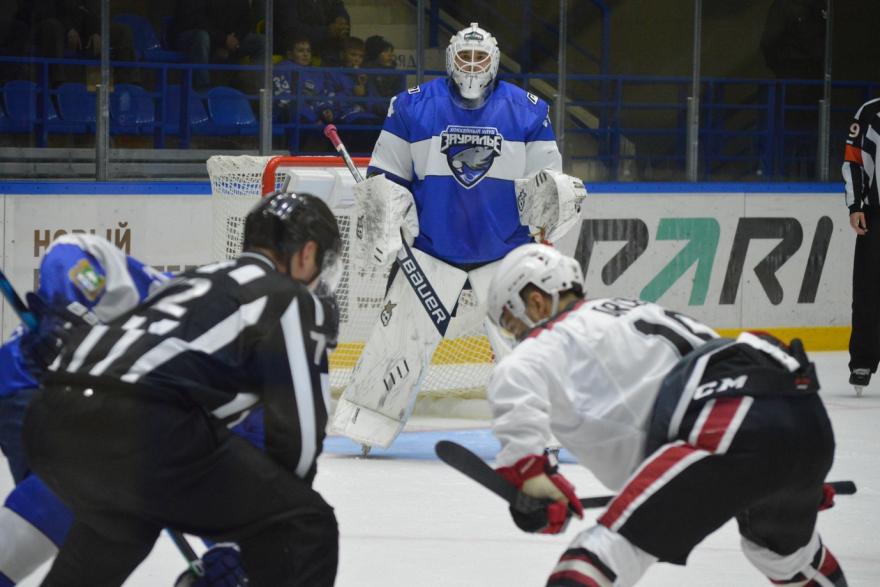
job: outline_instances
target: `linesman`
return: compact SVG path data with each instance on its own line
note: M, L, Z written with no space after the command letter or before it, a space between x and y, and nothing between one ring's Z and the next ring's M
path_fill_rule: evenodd
M163 527L240 545L243 564L253 587L330 586L334 582L338 556L338 530L333 510L312 487L327 420L327 351L335 344L337 323L333 289L340 273L340 238L336 221L326 204L314 196L277 193L264 199L246 216L243 253L238 259L202 266L170 281L141 305L104 325L71 325L52 315L43 316L40 333L50 344L33 345L35 359L50 362L48 372L25 417L24 445L30 465L74 512L75 521L43 585L119 586L148 554ZM263 407L265 453L227 429L259 404ZM57 358L44 351L56 344L64 344Z
M850 213L850 224L856 234L853 273L852 330L849 346L850 360L850 382L854 387L857 395L861 395L880 362L880 275L880 201L878 197L878 182L876 162L880 128L880 98L868 101L860 107L850 125L846 143L842 173L845 184L845 201Z

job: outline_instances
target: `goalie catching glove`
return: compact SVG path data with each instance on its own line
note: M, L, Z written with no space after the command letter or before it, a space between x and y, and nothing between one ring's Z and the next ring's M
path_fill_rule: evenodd
M514 180L520 220L522 224L538 229L541 236L538 240L556 242L578 222L580 213L580 205L587 195L583 182L577 178L555 170L545 169L528 178Z
M510 510L515 523L521 529L527 532L535 532L549 534L557 534L564 531L573 513L583 519L583 508L575 492L574 486L559 472L556 462L545 455L528 455L517 461L513 466L497 468L499 474L529 497L536 498L537 508L511 506Z
M355 185L354 190L357 220L354 243L354 263L377 265L381 267L387 267L396 258L397 252L403 247L403 238L409 246L419 233L418 219L412 194L405 188L389 180L383 175L377 175Z

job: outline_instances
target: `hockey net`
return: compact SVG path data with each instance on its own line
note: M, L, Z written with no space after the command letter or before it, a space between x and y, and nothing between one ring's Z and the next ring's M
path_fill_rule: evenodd
M330 357L330 376L333 395L337 397L347 384L370 331L381 313L388 273L371 268L352 266L349 253L352 231L355 227L352 188L355 182L339 157L300 157L212 156L207 163L212 188L213 230L212 259L219 260L234 258L241 252L244 216L260 197L277 190L309 192L325 200L336 216L342 237L343 276L337 291L340 313L340 343ZM482 330L480 318L484 310L478 307L470 290L464 290L446 336L434 354L431 365L421 387L421 397L434 400L453 399L483 399L492 365L492 350ZM368 163L367 158L355 158L355 164L364 171Z

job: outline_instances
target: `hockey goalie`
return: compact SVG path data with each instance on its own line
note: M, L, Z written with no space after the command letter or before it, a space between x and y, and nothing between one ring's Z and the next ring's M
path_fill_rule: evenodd
M355 186L357 222L353 261L391 269L382 310L337 405L331 427L368 448L389 446L401 431L413 409L420 385L435 350L443 338L455 336L449 329L462 289L471 288L478 304L477 321L484 318L488 284L499 260L515 247L536 240L555 242L578 223L580 202L587 194L581 181L561 172L561 158L550 122L548 103L516 86L497 80L500 54L495 37L475 23L453 35L445 55L447 75L408 90L392 98L385 124L373 151L367 180Z

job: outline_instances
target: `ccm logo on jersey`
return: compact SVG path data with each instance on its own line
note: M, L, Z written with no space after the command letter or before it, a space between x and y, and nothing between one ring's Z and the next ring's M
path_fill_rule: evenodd
M723 378L719 381L711 381L701 384L696 390L694 396L694 400L699 400L714 394L720 394L732 390L738 390L744 388L748 379L748 375L742 375L736 378Z

